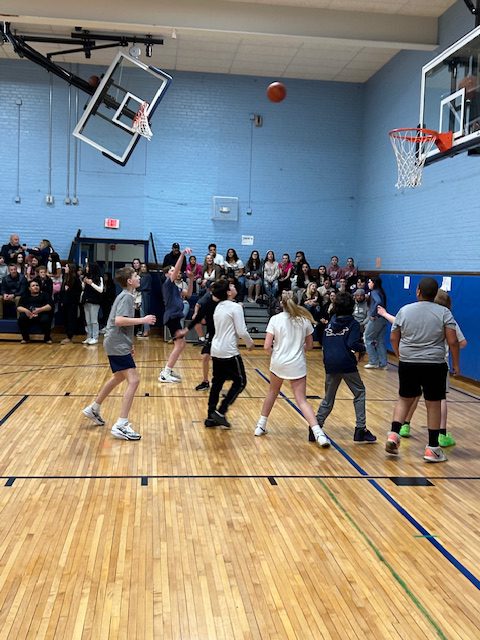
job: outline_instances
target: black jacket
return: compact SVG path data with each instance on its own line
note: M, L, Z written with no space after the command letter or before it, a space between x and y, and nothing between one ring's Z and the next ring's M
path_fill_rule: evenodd
M28 288L28 283L26 279L23 275L19 274L18 273L18 277L14 278L13 279L9 272L2 281L1 286L1 291L2 295L7 294L12 294L16 296L21 296L25 294Z
M361 335L360 325L351 315L347 316L338 316L334 315L329 322L325 329L323 339L323 352L325 369L326 373L352 373L357 371L357 360L355 354L356 352L361 353L365 352L365 347Z

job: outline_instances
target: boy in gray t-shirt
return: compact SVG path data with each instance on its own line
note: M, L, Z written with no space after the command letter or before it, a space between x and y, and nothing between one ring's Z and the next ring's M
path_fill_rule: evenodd
M112 428L111 433L115 438L130 440L139 440L142 436L133 430L132 426L128 420L128 416L139 381L139 377L133 357L133 345L134 325L155 324L156 320L154 314L138 318L134 318L134 293L140 283L140 277L132 267L124 267L116 272L116 281L121 285L123 290L114 301L108 320L104 342L104 348L109 360L113 374L109 381L104 385L93 402L83 409L83 414L99 426L105 425L105 420L101 417L100 408L103 401L120 382L127 381L127 387L122 402L120 416Z
M391 430L388 434L386 445L387 453L397 455L400 443L399 432L408 412L417 398L423 393L426 405L429 440L423 457L426 462L442 462L448 460L438 443L441 413L441 400L445 399L448 366L445 361L445 340L451 349L453 372L457 375L459 371L459 348L456 332L456 323L450 311L434 302L438 289L438 284L433 278L427 277L421 280L416 291L418 302L404 306L399 311L394 321L390 338L394 352L399 358L399 397L394 410Z

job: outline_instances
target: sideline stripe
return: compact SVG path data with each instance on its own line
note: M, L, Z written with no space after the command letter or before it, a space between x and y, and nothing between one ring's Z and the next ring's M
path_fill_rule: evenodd
M376 480L368 478L368 482L402 515L417 529L419 533L443 555L457 570L480 591L480 580L473 574L461 563L442 545L405 509L384 489L380 486ZM359 465L329 436L331 442L335 449L360 473L364 476L368 476L368 473ZM297 406L290 400L280 393L295 410L301 415L303 415ZM268 378L263 374L260 370L256 369L257 373L266 381L269 382Z
M14 412L27 400L29 396L25 394L17 404L1 419L0 420L0 426L4 426L3 425Z
M360 527L323 480L318 480L338 508L344 515L353 527L361 536L365 541L377 557L384 565L416 606L434 629L442 640L448 640L439 625L430 614L426 608L411 590L406 583L387 560L373 542Z

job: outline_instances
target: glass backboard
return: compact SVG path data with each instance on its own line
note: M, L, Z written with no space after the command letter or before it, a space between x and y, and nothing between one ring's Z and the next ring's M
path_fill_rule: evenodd
M450 131L453 133L453 146L446 152L442 152L436 147L428 155L426 164L480 146L480 27L477 27L447 49L422 68L422 76L419 123L422 128L431 129L443 133Z
M139 133L132 128L133 118L144 101L148 103L146 113L149 120L172 80L171 76L159 69L148 65L123 53L119 52L108 69L102 77L92 76L88 82L98 84L96 91L87 105L81 118L73 131L73 135L102 152L106 156L120 164L125 165L140 137Z

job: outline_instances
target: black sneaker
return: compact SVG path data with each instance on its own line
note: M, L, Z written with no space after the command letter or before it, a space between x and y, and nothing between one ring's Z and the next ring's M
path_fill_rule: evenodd
M208 390L210 386L209 381L202 381L200 384L195 387L196 392L197 391L201 391Z
M209 428L216 427L217 425L217 423L213 420L209 418L207 418L204 422L205 427Z
M220 426L226 429L230 429L231 425L229 421L227 420L226 416L223 416L216 410L209 414L208 422L209 421L213 421L215 425L216 426Z
M365 429L355 429L354 438L354 443L359 444L369 444L376 443L377 439L368 429L364 428Z

